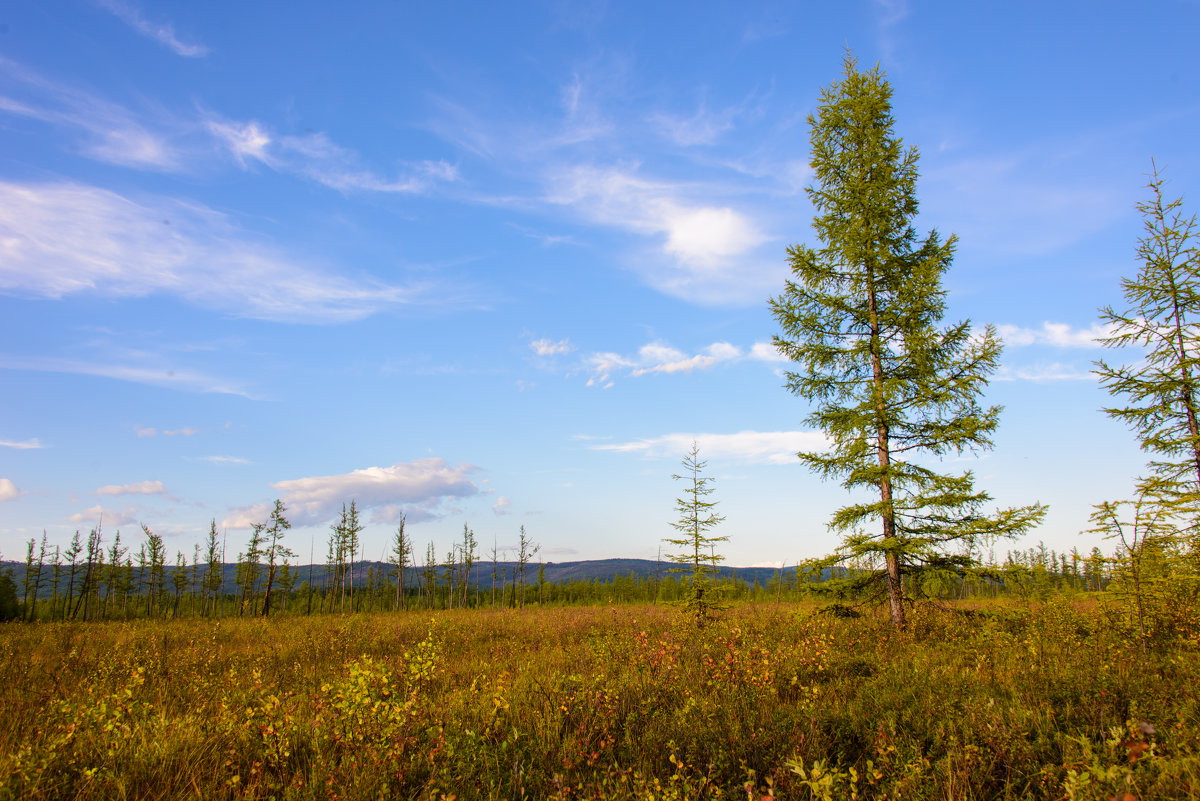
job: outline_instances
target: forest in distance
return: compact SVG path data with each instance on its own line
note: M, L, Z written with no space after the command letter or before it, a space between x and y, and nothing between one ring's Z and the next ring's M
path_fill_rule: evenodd
M957 240L914 231L918 153L894 134L890 87L881 69L862 70L847 52L843 76L823 91L810 124L815 244L790 247L791 280L770 303L789 391L807 402L807 423L827 434L829 447L797 456L818 477L837 483L853 499L829 520L843 539L835 552L786 567L737 569L723 564L724 516L698 442L681 458L675 514L660 560L550 563L523 526L513 554L483 549L469 524L445 553L415 543L402 517L382 561L365 560L357 501L350 499L330 531L323 563L297 565L283 499L235 545L211 522L206 540L172 559L161 535L145 524L136 544L96 528L65 546L29 539L24 562L8 563L0 577L0 701L0 798L503 799L1079 799L1087 801L1200 798L1200 495L1200 236L1157 170L1150 176L1137 274L1122 283L1126 307L1100 309L1105 344L1127 361L1098 361L1094 373L1113 400L1106 413L1127 424L1150 460L1126 499L1097 500L1089 531L1109 546L1085 551L1012 546L1040 524L1047 509L1036 501L998 508L969 472L940 472L938 456L985 453L1000 422L1000 409L982 402L1003 346L995 327L945 321L944 277Z

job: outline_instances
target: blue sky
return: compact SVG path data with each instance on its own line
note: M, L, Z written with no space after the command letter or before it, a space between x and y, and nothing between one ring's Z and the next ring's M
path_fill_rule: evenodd
M838 541L824 523L847 496L801 468L793 454L822 440L804 425L806 405L783 390L766 299L783 288L786 246L811 241L807 119L821 88L839 77L844 49L885 69L893 87L898 134L921 151L921 225L962 240L947 282L951 318L999 325L1008 346L987 398L1006 407L992 454L946 467L971 470L1000 504L1049 503L1047 522L1023 542L1083 548L1090 504L1126 495L1144 460L1130 434L1097 410L1110 402L1091 376L1099 305L1119 302L1119 277L1132 274L1147 172L1156 158L1172 195L1196 193L1200 7L1195 3L540 3L510 4L71 2L12 1L0 13L0 553L13 559L45 528L53 545L97 524L134 542L143 521L189 556L213 518L228 533L230 558L276 496L287 502L301 562L350 498L365 509L367 557L378 558L401 513L420 547L432 539L442 554L467 522L486 548L511 549L523 524L548 560L655 556L681 489L671 478L694 436L710 463L731 564L770 564L824 554Z

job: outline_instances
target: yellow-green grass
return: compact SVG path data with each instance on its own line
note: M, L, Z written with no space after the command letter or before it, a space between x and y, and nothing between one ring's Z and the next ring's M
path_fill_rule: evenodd
M984 605L968 610L917 610L904 634L871 616L849 620L788 604L743 605L699 630L676 608L647 606L458 611L244 620L14 625L0 628L0 798L702 798L1124 798L1186 798L1200 795L1200 647L1189 629L1143 656L1123 617L1102 606L1056 601L1040 606Z

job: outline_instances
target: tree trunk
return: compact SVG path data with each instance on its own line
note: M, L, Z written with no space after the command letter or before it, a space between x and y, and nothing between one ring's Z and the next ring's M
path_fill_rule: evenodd
M885 417L886 412L883 395L883 375L880 333L874 284L874 269L867 264L869 307L871 327L871 356L877 417L877 456L881 472L879 485L882 508L882 528L883 544L886 549L887 582L891 620L895 629L903 629L905 625L905 615L903 605L903 592L892 501L889 430Z

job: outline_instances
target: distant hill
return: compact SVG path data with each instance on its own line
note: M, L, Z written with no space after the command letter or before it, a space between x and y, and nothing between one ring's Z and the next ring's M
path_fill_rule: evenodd
M576 581L608 582L619 576L645 578L660 574L665 579L677 566L669 562L658 563L654 560L617 558L612 559L553 562L544 562L546 582L559 584ZM722 578L736 577L748 583L767 584L776 574L778 569L769 567L738 567L720 566L717 571ZM492 586L492 562L479 560L473 567L471 585L489 591ZM357 586L372 568L376 575L393 576L394 566L383 562L355 562L355 581ZM2 561L0 569L11 569L19 599L23 592L24 562ZM222 565L223 593L236 592L236 564L227 563ZM316 564L311 567L312 584L317 587L325 583L325 564ZM497 562L496 569L512 581L517 568L517 562ZM309 565L292 566L297 586L309 579L310 571ZM405 586L416 586L421 568L408 567L405 576ZM43 587L38 597L49 597L50 568L43 567ZM526 566L526 583L535 583L539 564L535 562ZM168 588L174 571L174 565L167 565L166 569ZM202 564L201 573L206 572L207 566ZM499 577L496 585L504 582Z

